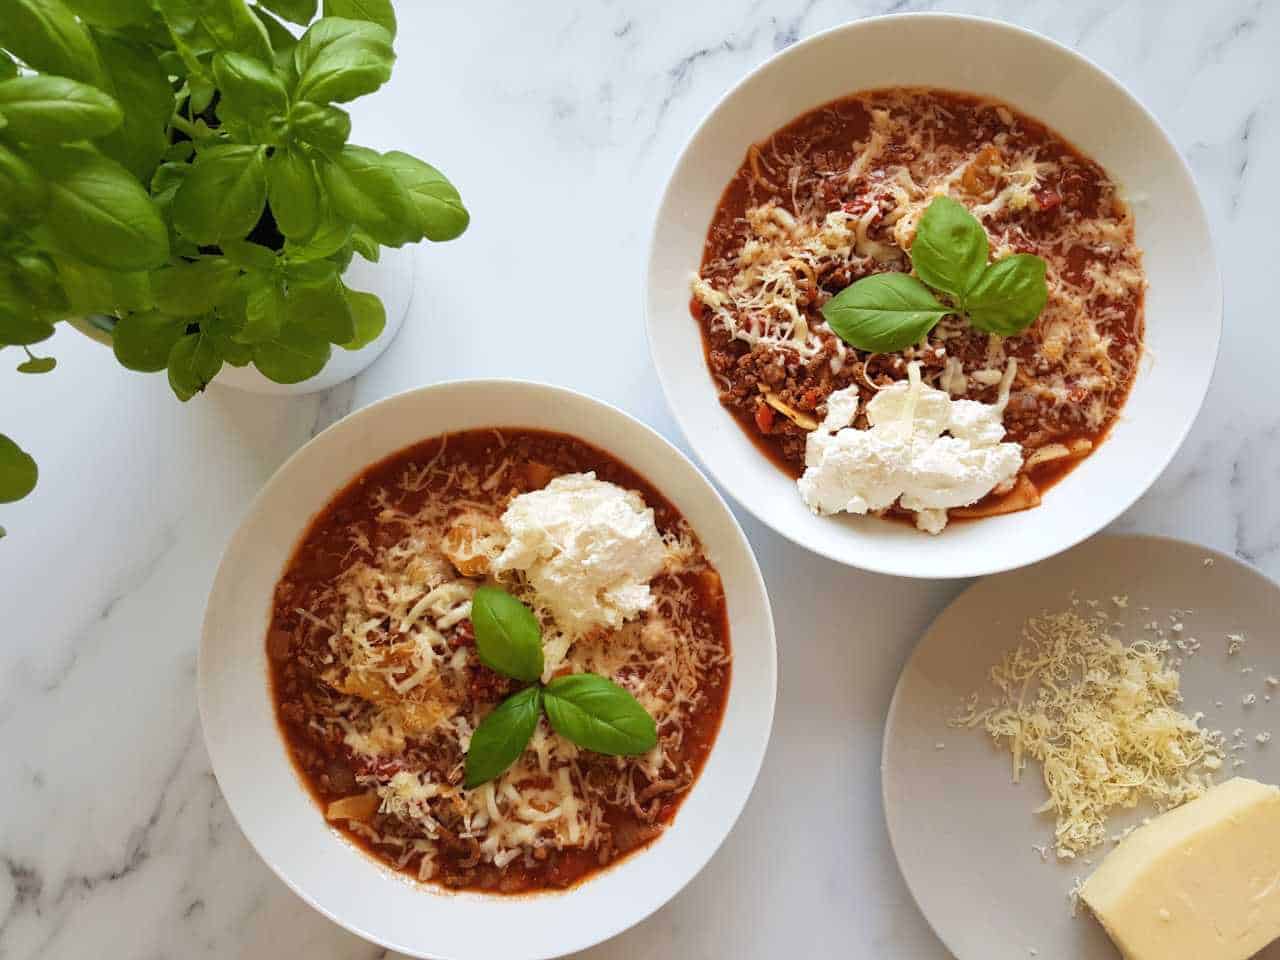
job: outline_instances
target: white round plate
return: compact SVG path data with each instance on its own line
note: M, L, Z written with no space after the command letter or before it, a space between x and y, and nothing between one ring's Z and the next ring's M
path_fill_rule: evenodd
M1091 599L1126 626L1115 634L1125 642L1150 635L1143 627L1154 619L1170 630L1170 611L1183 609L1181 637L1198 639L1202 646L1181 668L1185 712L1203 711L1207 728L1244 731L1243 766L1233 770L1229 761L1217 779L1238 775L1273 783L1280 782L1280 741L1262 746L1253 739L1262 731L1280 731L1280 691L1267 686L1267 676L1280 677L1280 644L1273 639L1280 616L1280 587L1247 565L1204 547L1170 539L1134 535L1100 537L1077 549L1024 570L986 579L961 594L929 628L902 673L887 718L882 765L883 800L890 837L907 884L933 929L959 960L1025 960L1033 955L1048 960L1116 960L1118 953L1084 906L1072 918L1068 897L1073 878L1084 879L1113 845L1099 848L1073 863L1058 863L1052 853L1053 817L1033 812L1047 797L1038 763L1029 760L1020 785L1012 784L1009 751L997 749L982 729L952 729L947 724L965 697L977 691L985 703L991 692L986 671L1020 642L1020 626L1030 615L1069 608L1074 593L1086 613ZM1154 813L1151 807L1115 814L1108 826L1112 835ZM1242 634L1247 641L1237 655L1228 655L1227 634ZM1258 956L1280 959L1280 947L1274 946ZM1048 863L1032 847L1050 844ZM1248 692L1258 697L1253 707L1241 702ZM1112 597L1128 598L1122 609Z
M776 686L775 639L767 593L751 549L728 508L710 484L678 450L649 428L609 405L564 389L520 381L478 380L447 383L403 393L363 409L318 435L282 466L259 494L222 558L209 599L201 644L198 682L200 710L208 750L222 793L245 834L273 871L315 908L362 937L411 956L468 960L522 960L555 956L588 947L637 923L671 898L700 870L732 829L758 774L771 728ZM517 897L451 892L409 881L365 854L328 826L289 762L271 702L264 641L274 587L313 516L366 466L422 439L448 432L494 426L525 427L570 433L609 452L653 482L693 526L724 580L734 658L730 690L720 733L702 772L671 825L651 846L566 892Z
M798 43L766 62L728 93L703 121L678 159L658 209L650 251L646 289L647 324L652 354L670 406L694 451L723 488L765 523L803 547L859 568L912 577L968 577L1024 566L1074 545L1105 526L1144 493L1177 451L1200 407L1215 363L1221 326L1221 287L1207 223L1189 169L1155 118L1113 78L1073 51L1030 31L990 20L950 14L911 14L856 21ZM792 481L763 456L721 404L704 358L700 327L690 315L690 278L699 268L706 232L723 191L751 145L813 107L862 90L902 85L939 87L1000 99L1050 126L1098 162L1126 189L1133 205L1149 283L1146 299L1146 356L1131 395L1110 438L1029 512L954 525L938 537L924 536L907 525L863 517L817 517L804 506Z

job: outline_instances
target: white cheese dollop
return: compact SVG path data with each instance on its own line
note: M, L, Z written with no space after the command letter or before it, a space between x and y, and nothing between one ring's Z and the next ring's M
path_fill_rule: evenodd
M868 430L851 428L860 397L854 386L830 395L826 420L806 438L806 470L797 485L806 504L818 515L845 511L858 514L882 510L899 501L902 507L916 513L916 525L934 535L946 526L948 508L972 504L1017 475L1023 461L1020 445L1004 442L1002 419L1015 364L1011 360L1001 384L1000 399L993 406L970 400L952 400L947 393L921 384L918 362L908 365L909 380L882 389L867 405Z
M545 488L515 497L500 519L511 540L491 566L495 574L513 570L523 571L534 591L562 629L576 635L601 627L615 628L651 606L649 581L663 569L667 550L655 524L654 514L639 494L585 473L563 475L552 480Z

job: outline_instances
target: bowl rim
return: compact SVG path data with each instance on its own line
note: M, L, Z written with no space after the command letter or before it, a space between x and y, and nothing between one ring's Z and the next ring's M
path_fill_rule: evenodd
M399 391L349 413L306 441L277 467L255 495L219 557L202 616L196 667L197 710L210 767L231 817L260 860L299 898L330 921L374 944L409 956L450 960L442 954L428 953L353 922L323 904L260 847L257 837L247 829L240 811L220 783L217 757L209 738L208 661L213 603L223 578L231 575L226 563L250 536L254 520L289 473L289 468L315 445L330 442L335 431L352 429L352 424L384 415L383 410L412 395L445 394L460 388L517 387L545 393L551 398L568 396L600 408L608 416L623 419L658 443L659 449L687 465L728 521L733 547L746 559L747 591L759 599L762 614L766 700L754 703L752 712L763 719L763 736L756 742L740 745L737 754L749 757L745 790L725 802L719 838L705 853L686 864L686 874L665 897L636 914L617 914L617 919L586 935L568 936L554 953L521 954L531 960L559 957L595 946L626 932L672 901L702 872L733 831L757 785L773 734L778 687L778 656L776 626L770 597L755 551L726 500L695 462L661 433L621 408L584 392L538 380L502 377L456 378ZM451 891L416 882L397 873L394 878L421 889L424 895L454 896L476 894L472 891ZM484 898L496 902L572 895L580 884L558 892ZM649 852L646 847L605 868L603 874L625 870L630 863ZM300 792L308 792L291 759L285 756ZM353 467L352 478L378 461ZM361 854L389 873L395 873L362 850ZM724 732L722 725L711 748L713 754ZM619 453L604 451L630 467L630 463ZM316 806L308 795L307 806ZM653 484L666 497L662 486Z
M967 13L929 11L884 14L855 19L821 30L773 54L747 72L714 102L685 138L654 201L645 268L640 281L645 333L652 363L669 410L689 448L708 474L733 500L771 530L801 548L848 567L886 575L925 580L986 576L1024 567L1068 550L1107 527L1142 498L1168 467L1183 445L1203 410L1204 402L1212 387L1221 351L1223 320L1223 283L1212 225L1189 163L1157 116L1115 75L1078 51L1038 31L1003 20ZM1119 498L1039 557L1028 559L978 561L961 571L932 569L922 572L881 560L875 552L863 550L855 560L835 548L828 539L810 543L764 510L759 510L739 494L728 465L718 465L705 456L695 443L690 414L675 402L673 375L660 364L655 332L656 318L650 303L650 280L658 250L663 212L687 154L712 119L758 75L787 59L803 57L809 48L837 34L849 33L890 22L964 23L1013 35L1025 42L1046 44L1104 78L1117 93L1145 116L1176 158L1178 172L1189 185L1208 238L1204 264L1211 274L1214 303L1211 358L1196 412L1178 429L1176 439L1162 456L1153 460L1132 493Z

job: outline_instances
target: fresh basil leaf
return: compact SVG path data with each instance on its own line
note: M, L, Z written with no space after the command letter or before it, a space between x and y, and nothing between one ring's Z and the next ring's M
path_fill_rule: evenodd
M99 140L98 145L103 152L120 163L144 183L149 179L164 154L167 144L167 127L175 107L175 96L166 71L150 48L140 43L128 41L117 35L95 31L93 35L102 57L106 88L124 109L123 125Z
M1015 336L1031 326L1047 304L1046 263L1041 258L1028 254L1015 254L991 264L984 272L965 300L970 324L981 330L1003 336Z
M214 379L225 363L216 340L201 329L199 333L186 335L175 346L169 358L168 377L171 388L185 402L184 394L191 390L190 396L203 391ZM194 339L194 346L188 351L188 345Z
M347 145L333 160L321 159L318 164L331 206L339 216L357 224L375 240L383 245L397 247L416 240L422 235L417 208L413 199L395 171L379 154L366 148Z
M626 690L604 677L589 672L558 677L545 686L543 696L545 708L552 727L560 734L579 746L600 753L612 755L644 754L657 744L657 733L655 721L638 701Z
M986 267L989 249L987 234L981 223L961 203L941 195L931 202L919 222L910 254L916 274L930 287L952 295L962 302Z
M317 0L259 0L259 5L293 23L304 26L311 22L317 11Z
M336 282L338 278L338 266L331 260L296 260L288 257L285 261L284 273L288 282L302 285L313 284L328 284Z
M954 310L937 301L921 281L907 274L890 272L865 277L843 290L824 305L821 312L831 329L847 343L860 350L878 353L894 352L916 343L930 331L941 318Z
M298 40L283 23L259 4L255 4L252 9L254 13L263 24L267 32L273 52L272 62L288 87L292 88L297 79L294 71L292 51Z
M323 18L310 25L293 52L298 81L294 91L295 99L319 103L346 102L375 91L389 79L395 57L392 47L392 36L386 29L373 23L339 18Z
M123 111L115 100L97 88L67 78L54 76L28 75L0 82L0 113L5 117L9 136L25 142L52 144L100 137L120 125L123 119Z
M196 152L194 143L189 140L182 140L167 146L162 155L165 161L173 163L186 163L192 160Z
M262 123L272 116L284 112L288 105L288 96L284 84L268 64L253 57L232 51L222 51L215 55L212 62L213 73L222 96L218 109L220 116L232 117Z
M275 339L255 345L252 362L260 372L274 382L288 384L304 381L320 372L328 361L331 350L330 344L301 328L286 326Z
M319 225L321 205L320 186L311 160L301 149L290 147L278 149L266 161L268 200L272 213L281 232L285 237L302 239L311 236Z
M60 281L72 312L82 315L96 313L114 314L119 312L151 309L154 304L146 271L123 271L100 268L68 257L58 256L55 261Z
M266 246L245 240L223 239L220 243L220 247L227 258L238 265L247 269L262 271L274 271L279 265L279 259L276 253Z
M395 12L390 0L324 0L323 11L324 17L335 17L372 22L384 27L394 39L397 27Z
M50 372L56 368L57 363L56 358L50 357L32 357L32 358L20 364L17 368L18 371L25 374L42 374Z
M540 678L544 664L540 626L534 614L520 601L505 591L494 587L479 587L473 596L471 617L476 637L477 654L482 663L499 673L518 680L533 682Z
M168 379L173 392L184 403L204 390L222 368L223 361L213 340L202 333L183 335L173 347L168 359Z
M63 146L33 150L30 157L49 184L47 216L48 227L62 249L89 264L115 270L132 271L151 269L167 261L169 253L167 228L156 207L136 179L121 165L90 148Z
M458 191L438 169L408 154L398 151L383 154L383 162L392 169L410 193L418 212L419 224L423 234L432 241L445 241L453 239L462 234L469 224L469 213L463 205Z
M246 308L246 323L234 337L246 344L263 343L274 340L279 336L284 325L286 313L286 300L283 286L274 274L250 274L245 278L247 291Z
M334 265L339 275L344 274L349 268L354 255L354 245L349 241L340 248L330 259Z
M214 244L223 239L242 239L257 225L265 206L267 191L264 147L248 145L232 145L208 150L198 156L189 174L178 189L172 207L174 224L180 232L199 244Z
M36 316L28 303L0 302L0 345L24 346L34 344L47 339L53 335L55 327L47 321Z
M243 297L237 297L222 303L216 312L204 317L200 322L201 332L211 338L218 352L223 358L225 362L237 367L244 367L252 361L253 347L239 339L246 325Z
M352 234L351 225L332 220L321 223L313 235L301 244L286 240L285 253L292 261L299 261L323 259L333 256L347 243Z
M6 79L20 75L17 64L5 51L0 49L0 79Z
M171 28L187 46L206 51L215 49L238 51L268 62L271 58L272 52L266 29L243 0L165 0L159 7L159 11Z
M228 297L239 274L239 267L228 259L217 257L204 257L192 263L179 262L152 273L150 279L155 304L160 311L178 317L195 317L209 312Z
M338 283L335 278L332 282L320 284L291 284L286 292L285 325L304 330L333 344L340 344L350 341L355 335L355 327L351 309L342 294Z
M354 323L355 333L352 339L340 345L346 350L358 350L372 343L382 332L386 324L385 309L380 299L374 294L350 289L343 286L343 293L351 312Z
M14 441L4 434L0 434L0 503L8 503L20 500L32 492L38 481L38 468L33 458L19 447Z
M204 115L211 105L217 90L215 82L211 74L193 73L188 76L189 99L188 103L190 111L193 115Z
M96 85L100 78L100 64L98 53L87 29L61 0L0 0L0 46L11 52L30 67L43 73L66 77Z
M473 733L465 760L465 787L470 790L498 777L522 755L537 726L542 708L540 688L535 685L526 688L509 697L485 717Z
M326 151L336 152L346 144L351 132L351 120L349 114L341 108L330 105L302 101L294 104L289 115L289 126L295 137L304 142Z
M56 266L49 256L37 250L24 250L12 254L14 264L17 268L16 276L18 283L38 312L48 309L68 307L66 295L62 290Z
M153 201L167 220L171 220L171 212L173 199L182 183L190 173L192 165L186 162L168 162L160 165L156 170L150 181L150 187ZM179 243L191 243L180 236L173 230L170 238L172 255L179 255Z
M115 29L146 21L155 14L147 0L65 0L68 7L85 22L97 26Z
M0 142L0 215L8 209L24 218L34 218L44 209L48 198L47 184L28 160Z
M128 369L143 372L157 372L167 368L172 350L186 332L187 321L154 311L127 314L117 321L113 335L113 351L118 361Z
M365 260L371 263L379 262L381 248L377 241L362 230L357 229L352 231L351 238L354 251L359 253Z

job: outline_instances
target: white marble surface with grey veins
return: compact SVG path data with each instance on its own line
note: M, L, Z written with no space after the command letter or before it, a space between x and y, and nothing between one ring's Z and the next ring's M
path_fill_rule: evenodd
M0 514L10 536L0 544L0 958L372 958L386 955L309 909L258 860L227 812L201 741L193 685L203 602L220 553L253 496L276 467L313 434L348 411L407 387L480 374L561 382L613 402L682 443L660 393L643 338L640 295L645 246L659 189L690 129L732 83L779 48L850 18L915 9L955 10L1011 19L1077 48L1125 82L1164 123L1196 174L1212 223L1226 289L1226 330L1216 377L1200 420L1170 470L1116 527L1174 534L1225 549L1280 576L1280 405L1275 174L1280 164L1280 1L1098 0L954 3L823 0L401 1L398 72L384 92L354 105L357 142L412 151L441 166L459 186L474 216L471 231L454 245L421 248L413 313L391 351L354 382L313 398L263 399L218 388L181 407L162 378L125 372L96 344L65 328L50 343L60 367L42 379L0 370L0 425L36 455L43 473L37 496ZM761 561L778 616L781 668L777 722L763 774L737 828L707 868L673 902L634 929L583 956L606 958L947 957L904 889L883 825L878 770L883 718L899 668L927 622L963 585L888 579L839 568L791 545L739 512ZM609 362L599 362L600 337L611 343Z

